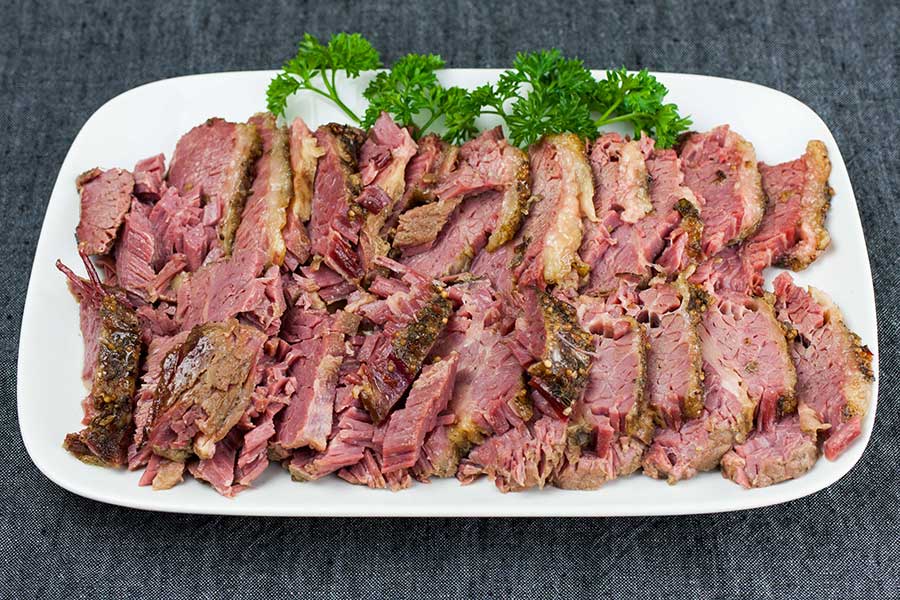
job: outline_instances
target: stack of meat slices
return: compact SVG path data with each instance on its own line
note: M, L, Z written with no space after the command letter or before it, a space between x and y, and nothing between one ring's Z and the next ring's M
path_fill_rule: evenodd
M91 169L76 180L82 209L76 235L89 277L84 280L60 263L79 304L85 347L85 429L66 437L65 448L86 462L144 470L140 484L169 489L189 474L229 497L247 488L274 461L304 483L333 474L351 483L396 490L439 477L458 477L464 484L486 476L503 492L546 486L585 490L638 471L674 482L720 466L724 476L746 487L764 486L802 475L822 453L833 461L859 435L871 388L871 356L824 293L800 288L783 272L771 292L763 289L763 271L773 265L802 270L828 247L829 164L824 145L812 140L801 158L775 166L757 163L752 145L726 126L685 136L677 150L655 148L654 140L607 134L587 143L573 134L548 135L525 152L508 144L498 127L456 148L433 135L418 138L383 114L369 132L333 123L311 131L300 118L285 128L270 114L257 114L242 124L213 118L182 136L167 168L162 154L140 161L132 171Z

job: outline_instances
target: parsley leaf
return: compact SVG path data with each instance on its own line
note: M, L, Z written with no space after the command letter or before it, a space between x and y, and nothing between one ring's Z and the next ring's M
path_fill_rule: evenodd
M591 108L601 116L595 122L597 128L617 122L631 122L635 138L643 132L656 139L656 146L663 148L672 147L680 133L688 129L692 122L689 118L680 116L676 104L663 103L668 91L659 81L645 70L630 75L623 66L621 69L608 71L605 79L598 81L590 100Z
M267 104L270 111L277 115L283 115L288 97L300 90L307 90L331 99L351 119L357 123L362 121L339 97L336 87L336 74L341 71L349 78L357 78L362 71L377 69L382 66L379 55L371 43L359 34L338 33L332 36L327 45L323 45L313 36L307 33L298 46L297 54L283 65L282 72L273 79L267 91Z

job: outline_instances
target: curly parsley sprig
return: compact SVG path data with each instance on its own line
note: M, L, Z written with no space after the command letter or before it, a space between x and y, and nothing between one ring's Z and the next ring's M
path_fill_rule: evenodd
M348 78L357 78L362 71L374 70L382 67L380 56L371 43L359 34L338 33L332 36L327 45L323 45L311 34L306 33L299 45L297 55L284 64L282 72L274 78L267 89L267 104L270 112L277 115L284 115L288 97L301 90L307 90L330 99L351 119L358 124L362 121L341 99L337 91L336 74L342 70Z
M676 105L664 102L668 89L645 70L629 74L625 68L607 71L605 78L597 80L579 59L566 58L557 49L518 54L511 69L504 71L495 84L486 84L470 91L462 88L442 86L436 74L445 65L441 56L409 54L398 60L391 69L377 73L363 93L369 105L361 119L340 98L335 85L335 74L341 70L350 78L357 78L362 71L381 68L378 52L360 34L341 34L334 35L325 47L307 33L299 46L297 56L286 63L282 71L270 84L267 95L269 109L276 114L284 114L287 98L300 90L308 90L329 98L360 126L370 127L382 112L389 112L400 125L413 127L417 136L429 130L443 127L445 140L460 144L478 134L477 119L482 115L495 115L504 120L511 143L522 146L533 143L545 134L571 132L587 138L595 138L603 127L619 122L630 123L636 138L643 132L655 138L658 147L670 147L691 124L690 119L680 115Z

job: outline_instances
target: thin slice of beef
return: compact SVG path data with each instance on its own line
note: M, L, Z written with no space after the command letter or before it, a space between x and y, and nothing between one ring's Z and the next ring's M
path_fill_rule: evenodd
M232 497L244 489L244 486L234 484L235 467L240 444L242 437L238 430L232 429L224 438L215 444L215 450L212 456L188 464L188 468L191 474L199 480L206 481L220 494L227 497Z
M145 301L155 301L156 297L150 297L156 275L153 265L153 259L156 252L153 225L149 217L150 207L135 199L129 213L125 218L124 226L116 246L116 284Z
M134 177L130 172L120 169L103 170L94 168L78 176L76 186L80 195L80 216L76 231L79 250L89 255L100 255L108 253L112 248L119 230L131 205L134 186Z
M520 359L530 376L529 385L548 400L553 402L563 414L570 414L573 405L581 396L589 379L590 355L593 348L591 335L579 325L575 307L563 300L534 288L522 288L520 296L520 315L516 320L515 341L520 350Z
M290 126L289 152L292 175L292 196L288 207L283 235L287 253L286 264L292 270L307 260L310 252L310 240L305 224L311 216L315 177L319 158L324 154L324 150L318 146L316 138L301 118L297 117Z
M267 336L255 328L240 324L233 318L220 323L209 323L195 327L182 345L164 357L156 392L156 416L150 430L149 440L153 453L171 460L183 462L194 454L203 459L212 458L216 451L216 444L224 438L238 422L249 404L255 384L256 364Z
M289 214L293 216L297 222L306 222L311 218L314 183L319 158L325 154L324 149L319 146L315 135L308 127L301 117L297 117L290 126L290 161L293 180L293 194L290 205Z
M796 374L788 352L785 332L775 315L771 300L732 293L725 293L717 296L709 296L709 306L702 318L699 332L702 345L705 395L703 411L698 418L687 421L679 428L660 428L643 462L644 472L652 477L667 477L670 482L692 477L698 472L714 469L724 454L736 443L744 443L757 417L759 430L769 431L780 415L794 410Z
M254 164L261 151L260 136L253 125L228 122L219 118L212 118L183 135L178 142L170 164L167 177L168 183L178 189L179 193L186 197L200 193L204 207L204 222L215 228L218 234L218 245L225 254L229 254L252 179Z
M164 190L165 166L165 158L163 154L159 154L139 161L135 166L133 171L134 183L134 187L133 191L134 195L143 201L151 204L159 200Z
M493 434L501 434L516 426L521 426L533 415L524 387L522 367L508 346L507 337L501 326L503 308L501 300L494 296L488 281L478 280L452 286L448 290L454 303L459 305L450 320L444 333L432 351L432 358L459 355L459 362L452 395L448 402L447 411L439 417L439 424L427 438L414 472L417 478L425 480L432 476L450 477L456 474L460 459L474 446Z
M591 273L585 291L593 293L609 293L615 289L620 279L644 285L656 270L668 276L674 276L699 258L702 227L700 222L697 201L692 191L684 185L679 159L673 150L652 150L653 141L643 137L639 142L619 143L620 162L604 165L598 178L597 160L598 148L604 149L599 158L609 160L615 144L595 145L592 155L592 165L595 171L595 186L599 191L594 200L602 220L598 223L584 222L586 232L581 252L582 258L591 265ZM646 212L639 175L645 175L651 210ZM605 198L610 187L623 198L638 197L626 202ZM629 167L621 166L627 157L634 164ZM633 148L629 153L624 148Z
M768 198L768 206L760 228L746 244L745 254L754 265L760 264L782 266L796 271L803 269L815 260L829 246L830 238L825 227L825 220L833 191L828 184L831 166L825 146L821 141L812 140L807 145L805 154L798 159L773 166L759 163L763 188Z
M101 329L100 308L105 292L98 275L93 265L87 255L82 253L81 257L86 269L89 279L84 279L78 276L58 259L55 266L67 277L67 284L70 292L79 304L79 316L80 326L83 342L83 358L82 379L86 386L92 381L98 353L99 338Z
M357 129L332 123L318 128L315 134L318 145L324 153L319 159L315 180L309 231L312 253L322 257L326 265L349 281L358 281L363 272L358 251L359 233L366 211L355 202L361 190L361 180L358 170L357 155L363 140L363 132Z
M263 275L258 275L262 263L259 253L240 253L232 257L220 259L207 264L185 278L178 290L175 320L183 331L204 323L221 321L240 315L252 321L271 334L276 333L280 326L280 318L285 309L285 301L278 266L269 267Z
M542 289L549 284L560 284L570 279L574 269L577 274L585 274L585 266L577 255L582 241L582 220L596 221L593 199L594 192L591 171L586 158L584 144L575 134L559 134L545 137L530 149L532 188L535 200L523 229L523 238L526 246L521 263L516 269L516 277L520 286L534 285Z
M138 320L134 311L111 294L98 289L93 293L103 295L99 305L98 349L89 400L86 404L87 427L77 433L67 434L63 446L83 462L105 466L121 466L127 463L127 449L133 433L132 414L132 399L135 393L141 349Z
M261 139L261 154L255 165L255 177L241 214L241 218L235 234L233 254L252 252L261 254L265 266L280 265L284 261L286 246L282 232L286 223L288 206L292 196L292 177L290 161L289 134L287 128L278 126L272 113L259 113L250 118L248 123L254 127Z
M647 400L659 425L678 429L686 419L699 417L703 407L703 389L702 352L698 329L706 299L702 291L696 287L679 280L674 283L656 282L642 291L623 283L607 301L607 306L611 311L632 316L647 329Z
M653 210L649 186L650 178L646 162L653 149L653 140L644 136L639 140L629 140L616 133L609 133L602 136L591 145L590 162L594 186L593 202L597 216L613 211L620 213L622 223L636 223Z
M393 241L393 247L403 250L414 247L415 253L430 249L452 214L462 201L462 197L451 197L410 209L399 216L398 226Z
M801 419L797 413L783 418L772 428L763 432L754 432L745 443L740 444L723 456L721 463L722 475L746 488L764 487L798 477L812 468L818 458L818 449L814 435L802 430L800 423Z
M306 446L318 451L324 451L332 428L335 397L341 365L345 355L345 338L355 334L360 320L358 316L342 311L331 314L324 310L310 310L295 307L288 311L280 336L292 346L288 356L289 371L296 380L296 388L289 400L288 406L282 411L276 424L276 436L273 443L281 450L289 450Z
M377 428L353 391L359 380L357 373L360 360L371 351L370 344L365 344L365 340L370 339L370 336L355 336L347 343L351 353L344 360L341 366L340 381L336 394L334 408L334 423L325 452L316 452L307 448L298 449L288 456L276 456L284 459L284 465L296 481L312 481L359 463L364 459L366 450L374 449L373 439Z
M432 240L432 232L423 243L404 245L401 237L404 254L403 263L430 277L441 277L465 271L479 252L484 248L493 251L515 236L522 222L530 196L528 181L529 167L527 159L521 151L507 143L500 128L495 128L466 143L460 148L457 168L440 179L433 189L433 194L442 202L441 211L447 215L444 223L436 222L429 226L440 231Z
M361 197L365 197L377 191L384 195L386 203L377 210L366 215L360 234L360 250L365 269L371 269L375 257L386 255L391 246L382 235L382 231L396 204L400 202L406 187L405 176L408 164L415 155L417 147L408 130L399 127L387 113L382 113L374 124L360 150L359 165L363 188Z
M483 474L493 481L501 492L521 491L534 487L543 488L551 479L562 457L566 442L566 422L551 416L542 416L535 421L510 429L504 433L492 437L477 447L462 461L458 474L460 481L465 484L470 483Z
M797 333L790 345L791 355L797 370L798 413L802 430L823 440L824 455L830 460L836 460L860 433L862 421L868 407L873 379L872 354L856 334L849 330L839 309L823 292L811 287L805 290L795 285L788 273L783 273L775 279L776 308L779 319L790 324Z
M643 327L632 317L613 314L601 299L583 297L578 300L579 322L591 334L593 346L588 383L583 394L574 405L567 431L567 449L554 477L554 485L571 489L593 489L612 479L632 473L640 466L639 457L651 438L653 431L652 411L648 409L645 388L647 373L647 338Z
M390 215L382 230L382 234L389 238L397 225L400 215L410 207L425 203L433 202L435 198L433 190L437 183L445 177L455 168L458 155L459 148L448 144L435 134L428 134L418 140L417 151L407 165L405 176L405 189L401 197L394 205Z
M359 372L361 383L356 392L376 424L382 423L413 381L439 335L447 324L452 311L452 306L446 290L404 266L385 258L377 258L376 264L392 270L403 277L392 285L385 279L375 281L369 291L378 290L380 284L390 292L384 300L364 306L362 314L383 328L374 334L373 351L362 363Z
M810 141L805 154L798 159L770 167L760 162L763 186L769 201L759 228L753 235L738 246L727 248L700 264L692 280L714 290L741 291L758 295L762 293L765 269L773 265L802 270L817 258L829 246L830 238L824 224L830 202L831 190L828 184L830 165L824 145L818 141Z
M196 271L202 265L210 249L217 243L218 235L214 227L203 223L204 214L200 195L196 193L185 197L181 195L175 187L165 187L160 198L150 210L149 217L153 227L154 249L153 268L160 271L175 253L185 255L188 271Z
M382 472L385 473L413 467L418 461L425 438L436 426L439 413L445 410L453 393L459 362L459 355L453 352L444 359L423 368L421 373L412 386L404 407L391 415L382 446Z
M147 443L149 439L150 429L155 419L158 406L156 399L156 388L163 366L163 360L174 350L180 347L186 340L190 332L185 331L172 336L155 336L149 343L143 363L143 371L140 378L140 387L135 396L133 416L135 428L133 440L128 449L128 469L136 470L147 465L152 456L151 448Z
M680 152L686 183L700 200L702 220L704 224L702 245L705 256L713 256L728 245L740 242L754 233L759 225L766 207L766 197L762 188L755 152L752 145L725 124L705 133L695 133L687 134L681 145Z

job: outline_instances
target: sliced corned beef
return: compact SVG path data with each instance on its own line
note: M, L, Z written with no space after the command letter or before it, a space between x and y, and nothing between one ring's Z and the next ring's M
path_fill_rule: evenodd
M754 431L745 443L738 445L723 456L721 463L722 475L746 488L764 487L800 476L808 471L815 463L818 457L818 449L814 435L801 429L799 415L792 414L779 421L775 426L764 432Z
M486 246L491 252L514 237L520 227L530 195L528 183L528 161L522 152L505 141L501 129L497 128L483 133L460 148L457 168L443 177L433 189L434 195L441 201L440 212L446 213L445 224L437 222L430 225L440 233L432 238L433 233L420 243L404 245L401 237L404 254L403 263L428 276L437 277L455 274L467 269L476 255ZM418 216L414 215L407 220L415 220Z
M285 308L282 281L277 266L272 266L261 276L257 276L259 262L257 253L248 253L214 261L205 265L185 278L178 290L176 320L182 329L189 329L204 323L222 321L228 318L243 315L258 324L265 331L274 334L280 326L280 318Z
M651 209L643 214L643 194L639 193L638 181L626 188L630 194L641 199L621 204L594 196L599 211L606 204L612 204L613 210L597 214L602 217L600 223L585 222L586 231L599 227L613 227L608 236L601 232L586 233L582 248L582 256L595 255L590 261L591 273L586 291L606 293L614 290L620 278L643 284L651 277L654 267L666 275L674 275L683 270L699 256L701 226L696 198L689 188L683 185L683 174L680 169L680 161L673 150L652 150L652 141L643 137L640 142L627 142L621 151L619 170L605 166L597 177L597 163L594 159L598 146L592 153L592 165L595 170L595 185L602 195L605 190L645 173ZM637 175L627 176L628 170L620 164L626 160L626 154L632 155L630 160L637 164L629 169ZM608 153L616 146L608 144L608 149L600 156L608 160ZM624 148L633 148L630 153L625 152ZM629 222L629 212L635 221Z
M826 147L821 141L813 140L808 142L805 154L796 160L772 166L760 163L763 188L769 200L769 209L761 227L748 246L749 252L764 247L771 253L771 264L797 270L803 269L816 259L828 246L830 238L824 224L833 191L828 184L831 168Z
M405 192L405 175L408 164L416 153L417 147L408 130L399 127L387 113L382 113L374 124L360 150L359 164L363 190L360 197L367 197L376 187L385 197L386 203L376 211L368 211L360 235L360 249L365 269L369 270L375 257L386 255L390 246L382 234L384 226Z
M502 434L493 436L477 447L462 461L457 475L465 485L483 474L493 481L501 492L520 491L534 487L543 488L551 479L563 455L566 441L566 423L552 416L542 416L534 422L512 428Z
M452 214L462 201L461 197L446 198L410 209L400 215L395 235L393 239L393 247L403 250L410 248L414 249L413 253L418 253L430 249Z
M185 469L185 464L182 462L174 461L154 455L150 457L146 468L139 481L138 485L143 486L152 485L153 490L164 490L169 489L182 482Z
M163 360L167 358L171 361L177 359L177 354L169 353L181 346L187 338L189 332L185 331L172 336L156 336L149 342L147 352L143 362L143 372L140 379L140 388L135 396L133 416L135 426L134 437L128 451L128 469L135 470L145 466L152 455L151 449L147 443L151 427L155 418L158 405L156 401L156 388L163 365Z
M261 151L260 136L253 125L228 122L219 118L212 118L183 135L178 142L170 164L167 177L169 184L177 188L182 196L188 197L200 193L204 207L204 222L216 229L220 246L226 255L230 252L234 237L251 183L254 164Z
M292 270L296 269L297 265L306 262L310 252L310 241L306 226L311 216L315 177L319 158L324 154L324 150L318 146L316 138L301 118L297 117L290 126L290 138L289 142L290 164L293 175L292 184L292 196L288 207L285 226L282 233L287 251L285 264Z
M382 327L374 336L372 353L362 362L359 373L362 382L356 392L376 424L382 423L390 411L409 387L441 332L447 323L452 311L452 306L446 291L404 266L384 258L378 258L375 263L387 268L402 276L402 288L390 289L390 293L384 300L362 307L362 314ZM371 291L377 288L374 283Z
M80 216L76 231L79 250L89 255L100 255L108 253L114 244L119 228L122 224L131 205L134 186L134 178L130 172L120 169L103 170L95 168L79 175L75 182L80 195Z
M725 124L705 133L692 133L687 135L680 148L680 154L686 185L691 188L700 201L703 224L702 249L706 256L713 256L726 246L742 241L755 232L765 211L766 198L762 188L755 152L752 145Z
M293 215L297 222L307 222L311 217L314 183L319 158L325 154L324 150L318 146L316 137L301 118L297 117L290 126L290 163L293 176L293 194L290 204L289 215Z
M797 333L789 346L797 372L798 413L802 430L824 440L824 454L830 460L836 459L860 433L862 420L868 407L873 377L871 352L847 326L839 309L823 292L811 287L807 291L793 284L789 274L783 273L775 279L776 308L779 319L790 324Z
M649 188L650 178L646 162L653 150L653 140L646 137L634 141L628 140L616 133L609 133L602 136L591 145L590 164L594 184L593 203L598 216L614 211L620 214L621 221L625 223L636 223L653 210Z
M136 314L130 307L118 300L115 295L96 290L93 294L103 294L99 304L96 361L92 376L92 383L89 400L84 403L86 427L78 433L70 433L65 437L64 447L85 463L107 466L119 466L127 464L127 451L132 435L132 401L136 388L141 347L139 326Z
M154 301L155 297L151 297L151 290L156 274L152 265L155 254L155 241L152 223L149 218L150 208L139 201L134 199L129 213L125 218L124 226L116 247L116 275L117 285L146 301Z
M139 161L135 166L133 171L134 183L133 194L144 202L153 203L159 200L164 190L165 166L165 159L163 154L159 154Z
M287 128L277 126L275 117L270 113L260 113L251 117L248 123L254 126L261 140L261 154L255 165L255 175L251 189L245 203L235 235L233 253L260 252L265 266L280 265L284 260L286 248L282 232L285 226L287 215L287 208L292 196L292 179L289 150L289 136Z
M763 270L772 265L801 270L814 261L829 245L830 237L825 227L825 219L829 207L832 191L828 184L831 167L824 144L816 139L808 143L806 153L798 159L773 166L759 164L763 188L768 198L767 208L758 231L741 246L741 253L746 271L750 274L752 290L761 290L763 282Z
M434 241L405 248L407 254L399 260L404 264L428 277L438 278L463 272L469 267L473 258L486 244L491 225L496 217L496 205L480 195L463 199L450 216Z
M79 319L84 348L83 357L82 380L86 385L92 380L97 357L101 322L99 314L101 303L105 294L101 283L94 267L86 255L81 255L90 279L86 280L78 276L59 260L55 266L67 277L67 284L70 292L79 304Z
M770 167L760 162L763 185L769 200L764 216L756 233L739 245L725 249L701 263L691 280L713 290L741 291L758 295L762 293L765 269L774 265L800 270L806 267L824 251L831 240L823 224L830 202L831 191L827 182L831 167L824 144L817 141L810 141L805 154L798 159Z
M568 303L545 292L532 288L522 288L520 298L520 315L516 320L515 338L517 346L522 349L520 360L527 366L527 371L530 376L529 385L557 406L563 414L569 414L574 403L581 397L589 378L590 354L593 348L591 335L580 327L575 308Z
M645 473L655 478L666 477L672 482L691 477L698 472L715 468L722 456L736 443L743 443L752 429L757 411L760 430L769 430L779 415L793 410L796 375L788 353L785 333L775 315L769 300L732 293L717 296L710 296L708 308L702 318L699 332L702 345L705 395L703 411L699 417L685 422L679 429L665 428L658 431L643 463Z
M315 134L317 144L324 153L319 159L315 178L309 232L312 253L322 257L326 265L348 280L357 281L363 273L358 252L359 231L364 217L364 209L356 204L356 199L361 189L361 180L358 170L357 155L363 140L363 133L357 129L332 123L318 128Z
M608 311L603 301L583 296L577 304L581 326L591 332L593 345L588 383L583 394L574 405L567 432L567 450L554 478L554 484L560 487L574 489L593 489L611 479L629 474L639 467L642 448L648 444L653 432L652 412L648 410L645 389L647 370L646 352L647 340L643 327L630 316L615 316Z
M460 357L452 396L449 401L446 414L439 418L441 422L428 437L415 470L417 478L426 479L431 476L448 477L455 475L461 457L487 436L508 431L512 427L522 425L531 415L523 383L523 370L506 343L506 337L500 327L503 304L492 293L490 285L485 281L473 281L448 288L452 299L460 305L451 318L444 333L431 353L435 357L445 357L455 353Z
M189 271L196 271L204 261L210 248L216 243L217 235L215 228L207 225L203 221L203 210L200 196L196 193L185 197L181 195L175 187L165 187L160 198L150 210L149 219L153 225L154 248L153 268L160 271L174 254L181 254L185 256Z
M358 463L364 459L365 451L374 447L373 440L376 428L373 424L370 416L352 392L358 381L356 374L359 364L357 360L360 356L353 356L346 359L342 365L340 380L335 402L335 421L325 452L316 452L307 448L297 450L285 460L285 466L290 472L295 481L312 481ZM351 342L355 354L361 353L362 340L356 339Z
M534 285L542 289L549 284L559 284L569 279L574 269L585 271L577 253L582 241L582 219L596 221L593 199L594 192L591 171L586 158L584 144L575 134L559 134L545 137L530 149L530 161L534 202L524 226L523 236L526 246L521 264L515 269L520 286Z
M183 462L195 453L200 459L213 457L216 443L223 439L238 422L249 404L255 384L256 367L266 335L255 328L239 324L234 318L220 323L208 323L194 328L184 343L165 357L156 390L158 410L151 428L149 438L153 453L168 459Z
M649 404L661 425L677 428L687 419L699 417L703 407L702 354L698 329L701 316L705 306L705 295L694 286L679 281L675 283L657 282L641 291L623 284L607 301L609 309L618 309L638 320L647 330L647 380L646 393Z
M305 446L324 452L332 426L335 397L339 374L345 351L345 338L356 333L360 317L341 311L329 315L328 311L293 308L287 312L281 335L292 347L288 354L291 375L296 379L296 388L286 408L282 411L276 424L277 434L273 442L282 449L289 450Z
M448 144L435 134L428 134L418 140L416 154L412 157L407 165L405 176L405 189L399 200L395 203L382 231L383 235L390 237L392 230L397 226L399 215L410 207L423 203L435 201L433 190L436 184L455 168L459 148Z
M438 414L444 410L453 394L459 362L459 354L451 353L438 362L424 367L420 375L413 384L404 407L391 415L382 447L382 472L385 473L413 467L418 461L425 436L433 430L437 423Z
M212 456L198 461L189 463L188 468L190 472L195 478L208 482L220 494L227 497L232 497L245 488L239 485L234 485L235 464L242 436L238 430L232 429L224 438L215 444L215 450Z
M389 489L394 492L410 487L412 479L408 472L404 470L396 470L386 473L377 452L367 448L361 461L348 467L343 468L337 473L338 477L354 485L364 485L373 489Z

